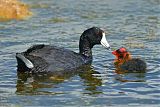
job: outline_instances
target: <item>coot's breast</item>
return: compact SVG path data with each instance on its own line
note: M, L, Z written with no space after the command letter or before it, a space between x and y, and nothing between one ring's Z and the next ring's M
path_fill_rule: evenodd
M47 72L61 71L73 69L79 67L84 64L85 64L85 62L84 58L80 55L72 51L62 48L54 46L45 45L43 48L37 49L28 49L31 50L27 52L30 52L26 54L26 56L35 66L34 70L35 69L36 71L38 67L39 72L41 70L49 71Z

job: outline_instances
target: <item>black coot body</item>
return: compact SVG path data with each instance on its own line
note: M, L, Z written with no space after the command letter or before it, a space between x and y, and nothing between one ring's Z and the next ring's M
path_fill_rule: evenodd
M79 53L76 53L70 50L59 47L41 44L39 45L35 45L30 48L24 52L16 54L16 57L18 65L17 67L19 72L26 72L24 71L35 73L42 72L48 72L63 71L72 70L77 68L85 64L91 64L92 60L92 47L97 44L101 44L107 48L109 48L110 47L107 41L106 40L104 31L97 27L93 27L89 29L88 29L82 33L79 43Z
M32 68L31 69L24 64L21 64L24 62L18 57L17 57L18 67L19 71L26 70L30 70L34 72L42 72L59 71L68 70L79 67L80 66L84 64L84 60L82 56L81 58L81 55L69 50L62 48L54 46L45 45L41 44L43 45L35 45L27 50L27 51L16 55L16 56L22 55L26 58L31 62L32 62L34 67Z

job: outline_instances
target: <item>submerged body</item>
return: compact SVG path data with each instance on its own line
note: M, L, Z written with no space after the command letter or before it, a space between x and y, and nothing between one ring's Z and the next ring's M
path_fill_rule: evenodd
M147 68L146 62L139 58L132 58L130 53L126 50L127 49L123 47L119 49L112 52L112 54L116 56L116 59L114 60L114 64L116 68L116 72L119 73L125 73L129 72L134 73L141 73L146 71L146 66Z
M97 44L101 44L107 48L109 48L109 45L107 41L106 40L104 31L96 27L95 27L88 29L82 33L81 37L80 38L79 48L80 52L78 53L76 53L70 50L54 46L46 45L35 45L30 48L26 51L21 53L17 53L16 55L18 66L18 71L25 71L35 73L42 72L50 72L63 71L72 70L77 68L85 64L91 64L92 60L92 47Z

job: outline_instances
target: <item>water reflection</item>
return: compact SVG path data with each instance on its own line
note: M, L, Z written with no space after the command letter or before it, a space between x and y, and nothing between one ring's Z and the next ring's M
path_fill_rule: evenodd
M79 73L79 75L81 78L81 80L82 78L85 86L88 86L84 89L90 92L84 93L85 94L98 94L102 93L102 91L97 89L97 87L101 86L102 84L102 79L100 79L96 78L93 74L100 74L100 73L95 71L92 69L88 69L87 72L83 73L81 73L83 72Z
M145 77L146 73L123 73L125 72L121 73L117 73L116 71L117 75L115 76L115 80L119 81L120 82L146 82L146 78Z
M65 82L71 78L77 76L81 79L85 87L86 93L84 91L84 94L96 94L103 93L97 89L98 87L102 85L102 79L100 79L96 78L93 74L99 74L99 72L94 71L92 67L89 64L88 66L84 66L80 68L75 70L76 71L72 71L57 73L39 74L35 74L20 72L17 71L17 78L18 76L17 82L16 89L17 87L16 93L19 94L23 94L21 95L28 94L32 95L39 94L37 95L43 94L47 94L51 95L58 94L62 94L66 93L62 91L56 92L52 92L55 90L49 90L55 88L59 88L58 85Z

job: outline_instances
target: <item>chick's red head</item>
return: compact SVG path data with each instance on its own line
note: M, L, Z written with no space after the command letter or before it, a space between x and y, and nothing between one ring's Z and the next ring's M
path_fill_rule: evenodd
M125 58L128 53L126 48L122 47L118 49L113 51L112 54L116 56L117 59L121 59Z

